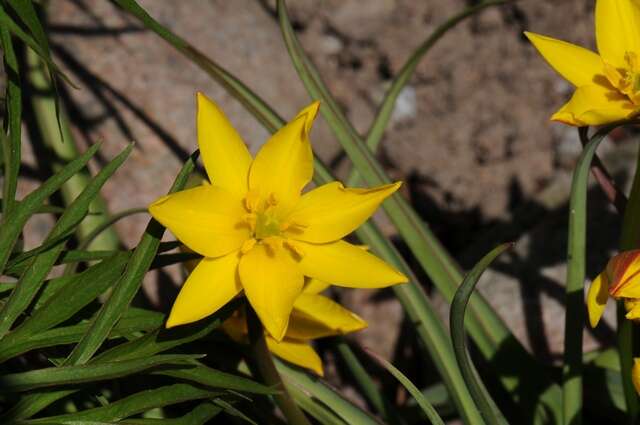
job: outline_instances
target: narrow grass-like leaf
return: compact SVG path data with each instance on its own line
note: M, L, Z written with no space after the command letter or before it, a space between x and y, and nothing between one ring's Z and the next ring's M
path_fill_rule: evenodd
M54 367L4 375L0 376L0 393L21 392L46 387L79 384L117 378L140 372L162 365L173 365L186 364L191 360L202 357L201 355L165 354L145 358L87 365Z
M24 353L37 349L69 344L77 343L86 332L89 327L89 322L83 322L75 325L60 327L32 335L27 338L11 338L11 344L3 344L0 348L0 363ZM135 332L146 331L150 331L156 328L163 323L165 317L161 313L153 312L147 312L150 314L139 315L140 309L130 309L125 314L118 322L112 330L108 337L109 339L120 338L130 335Z
M90 262L102 260L112 257L114 254L127 252L125 251L96 251L74 250L68 250L62 252L55 263L56 265L73 263ZM30 254L26 259L20 255L13 258L9 261L6 267L5 272L6 275L13 276L23 274L28 264L27 260L31 258ZM37 253L32 254L36 255Z
M46 50L29 34L22 29L19 24L14 21L1 4L0 5L0 27L6 28L10 33L18 38L37 53L40 58L44 61L50 70L64 79L69 84L74 87L76 86L71 81L57 66L51 59Z
M63 287L52 296L45 305L38 309L22 324L11 333L12 338L28 337L30 335L47 330L67 320L108 289L120 276L130 255L126 252L118 254L91 267L79 275L78 278Z
M4 200L3 205L3 215L8 214L14 206L21 156L21 131L22 109L22 92L20 84L20 75L18 62L11 37L7 28L0 26L0 46L3 52L4 71L6 75L5 107L6 113L5 126L8 131L8 137L3 131L0 139L4 168L2 196Z
M295 387L304 392L325 405L329 408L345 421L350 424L367 425L379 425L379 422L367 413L344 398L325 385L317 377L312 377L306 373L275 358L274 362L287 388L291 387Z
M125 425L201 425L206 423L210 419L218 415L222 410L222 408L209 402L204 402L195 407L191 412L179 418L167 419L128 419L118 422L118 424Z
M127 265L125 272L115 285L112 293L92 322L85 336L78 344L66 360L65 364L84 364L92 357L109 334L111 329L129 305L138 290L143 278L156 255L164 229L159 223L152 219L148 225L146 230ZM193 171L198 153L194 153L185 163L175 180L170 192L171 193L181 190L187 182L189 174Z
M114 402L106 406L85 410L80 412L61 415L53 417L30 420L24 423L32 424L67 423L73 421L77 421L83 423L82 421L97 421L114 422L128 417L154 408L166 406L192 400L207 399L222 395L221 391L213 391L200 388L186 384L174 384L155 389L143 391Z
M240 376L227 373L199 364L193 366L159 370L150 372L151 374L167 376L180 380L213 388L220 388L228 390L233 390L259 394L275 394L276 390L246 378Z
M508 425L502 414L490 396L477 374L467 351L465 333L465 314L469 300L481 275L498 256L512 247L513 243L507 243L499 246L482 258L467 275L457 291L451 305L450 314L450 323L451 335L457 362L474 400L488 425Z
M58 244L33 259L21 277L19 283L7 302L0 311L0 337L5 335L18 317L31 303L63 248L62 244ZM129 155L134 145L130 144L94 177L78 197L70 204L65 212L56 223L48 236L47 241L55 240L70 233L79 222L86 216L90 204L111 175L119 168Z
M232 405L224 400L220 398L213 399L214 404L219 406L228 414L232 416L238 417L244 421L253 425L258 425L258 424Z
M565 341L563 372L563 409L564 423L579 425L582 421L582 370L583 362L582 345L584 322L584 291L586 252L586 217L588 180L592 162L596 149L608 133L613 130L616 126L607 126L596 133L585 147L576 165L573 177L570 202L568 248L568 264L566 290Z
M399 370L383 358L370 350L366 351L371 355L388 371L393 375L414 398L432 425L444 425L444 423L434 408L418 388Z
M320 423L324 425L348 425L348 423L322 403L321 403L310 394L303 389L294 385L289 385L287 389L292 397L301 408L308 414L314 418Z
M88 149L85 153L69 163L62 169L39 187L24 198L20 204L9 214L3 216L4 220L0 224L0 271L3 271L13 247L27 220L33 214L43 205L44 201L61 187L61 185L86 165L86 164L97 151L100 145L96 144Z
M204 319L195 323L170 329L159 328L143 336L112 348L95 357L92 361L99 362L107 362L116 359L120 360L148 356L160 353L201 338L207 335L212 331L220 326L238 307L240 300L233 300L215 313Z

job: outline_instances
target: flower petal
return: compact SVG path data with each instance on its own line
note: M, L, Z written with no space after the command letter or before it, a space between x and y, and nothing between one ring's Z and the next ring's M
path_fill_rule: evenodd
M553 115L551 119L575 126L598 125L602 125L630 118L637 112L636 108L633 104L627 97L611 87L607 83L603 82L603 84L594 84L579 87L572 96L571 100Z
M634 363L632 369L632 381L637 393L640 395L640 358L634 358Z
M298 242L304 255L299 263L300 269L304 275L340 286L363 288L377 288L386 287L394 284L407 282L407 277L380 259L359 247L342 241L324 244L312 244L304 242Z
M625 299L624 302L625 309L627 312L625 318L629 320L635 320L640 319L640 300L636 299Z
M309 137L309 133L319 107L319 103L315 102L299 113L297 117L283 127L271 137L259 151L251 167L249 177L249 186L251 190L256 192L262 199L266 199L272 195L284 209L291 208L299 198L301 190L311 180L313 173L313 157Z
M203 258L188 277L180 291L172 307L166 326L168 328L197 321L214 313L228 302L242 290L237 274L239 257L237 251L217 258Z
M240 278L249 302L256 312L265 328L279 342L284 336L287 329L290 314L295 300L302 290L304 278L289 252L283 248L267 247L261 243L256 245L241 257L239 268Z
M245 211L240 200L228 192L216 186L204 185L165 196L157 200L149 206L149 213L164 226L168 228L177 238L189 248L206 257L216 257L227 254L240 248L243 242L250 237L250 231L248 227L241 224Z
M306 316L310 319L320 323L332 330L337 334L343 334L357 331L367 327L367 322L354 313L327 297L318 295L302 293L296 300L294 304L294 313ZM296 322L293 319L290 324L290 330L286 335L291 336L291 331L295 329ZM308 338L308 336L302 336L299 338Z
M401 182L390 184L369 189L357 188L346 188L339 182L333 182L319 187L303 195L295 208L287 218L287 221L302 226L293 226L286 232L290 237L300 240L316 243L323 243L338 240L352 232L368 219L375 211L383 200L395 192L400 187Z
M640 7L636 0L596 0L595 20L596 40L599 52L605 62L619 68L625 67L625 52L632 52L640 53Z
M602 59L595 53L589 50L576 45L549 37L529 32L525 32L526 36L554 70L567 80L577 87L593 84L596 75L604 75Z
M587 308L591 327L595 328L604 312L609 296L608 290L609 288L609 284L606 272L603 272L594 279L589 288L587 296Z
M248 188L248 176L252 158L245 144L222 111L215 103L199 92L197 96L197 131L198 143L206 171L213 185L218 186L241 198L246 195Z
M323 376L323 369L321 359L312 347L308 342L303 342L290 339L284 339L283 341L279 342L267 335L266 340L269 350L277 356L289 362L301 367L309 369L313 371L320 376Z
M640 298L640 250L628 250L620 253L612 258L607 264L606 271L609 282L609 291L610 295L619 298Z
M318 294L322 292L330 286L330 284L326 282L320 281L321 280L310 278L306 283L303 290L303 293L312 294Z

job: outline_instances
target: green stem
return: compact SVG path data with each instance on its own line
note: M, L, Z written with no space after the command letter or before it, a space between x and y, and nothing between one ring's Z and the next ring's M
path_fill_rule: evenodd
M270 352L267 346L263 327L257 315L251 306L247 303L247 323L251 349L258 371L266 385L274 387L280 391L274 395L275 401L290 425L311 425L306 417L290 396L275 366Z
M623 388L628 412L630 419L630 423L634 423L638 415L640 408L638 401L638 397L631 379L631 371L633 363L634 349L634 330L631 322L624 318L625 312L623 302L617 303L618 315L618 328L617 339L620 355L620 359ZM638 152L637 166L629 198L623 219L622 234L620 245L620 251L626 251L640 247L640 149Z

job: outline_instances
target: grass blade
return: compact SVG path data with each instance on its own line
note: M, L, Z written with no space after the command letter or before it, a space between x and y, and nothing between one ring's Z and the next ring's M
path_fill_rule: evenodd
M393 375L414 398L429 420L432 425L445 425L435 409L420 390L399 370L383 358L370 350L365 350L371 355L388 371Z
M179 355L167 354L137 359L86 365L54 367L4 375L0 376L0 393L22 392L45 387L79 384L112 379L140 372L161 365L174 365L185 364L189 361L203 356L199 355Z
M164 229L157 221L151 220L141 240L127 265L125 272L115 285L112 293L92 322L87 332L66 360L64 364L84 364L93 356L110 333L111 329L127 308L137 292L144 276L149 268L157 252ZM170 192L171 193L181 190L187 182L189 175L195 167L196 151L187 161L176 178Z
M89 421L101 421L110 423L144 412L153 408L166 406L192 400L207 399L222 395L220 391L210 391L186 384L175 384L140 392L105 406L74 413L27 421L26 423L31 424L70 423L68 422L85 423Z
M3 185L3 216L7 215L12 209L14 205L21 157L21 131L22 109L22 93L19 75L19 67L10 33L5 27L0 27L0 45L2 49L7 88L5 93L6 111L5 125L8 130L8 138L3 131L1 139L4 168Z
M4 336L18 317L28 306L36 295L38 291L63 248L63 244L59 244L34 258L20 279L18 284L7 302L0 311L0 336ZM130 144L92 179L79 196L72 202L51 231L46 242L68 235L87 214L90 204L111 175L119 168L129 155L134 145Z
M467 275L457 291L451 306L450 315L450 328L456 359L473 398L486 422L490 425L508 425L502 414L491 398L477 374L467 351L465 335L465 312L471 296L481 275L498 256L512 247L512 242L497 247L479 261Z

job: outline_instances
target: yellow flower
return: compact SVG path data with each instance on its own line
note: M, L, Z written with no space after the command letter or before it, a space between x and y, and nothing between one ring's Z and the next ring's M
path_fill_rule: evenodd
M335 181L301 195L302 190L311 180L313 172L313 156L308 135L320 104L315 102L303 110L269 139L253 159L242 140L219 108L199 92L197 119L198 142L204 165L211 183L160 198L148 207L151 215L171 231L186 246L204 257L188 277L173 306L166 326L170 327L200 320L216 311L243 290L267 331L279 342L284 337L294 302L302 292L305 276L342 286L377 288L408 281L405 276L373 255L340 239L354 230L370 217L382 201L397 190L400 182L370 189L350 189Z
M600 125L627 119L636 115L640 110L640 3L636 0L596 0L595 23L596 39L599 55L587 49L555 39L527 32L525 34L551 66L561 75L577 88L570 101L554 114L551 119L575 126Z
M282 341L278 341L267 334L266 341L269 350L280 358L297 365L311 370L323 377L323 369L321 359L311 345L311 340L328 336L350 333L366 328L367 323L354 313L344 308L327 297L318 294L330 285L312 278L294 303L289 326ZM246 341L247 328L245 315L241 312L237 312L225 322L222 327L233 339L239 342Z
M587 305L590 323L593 328L597 325L605 309L609 297L623 300L627 311L626 318L632 320L640 319L640 250L633 250L621 253L610 259L604 271L591 283L587 296Z

